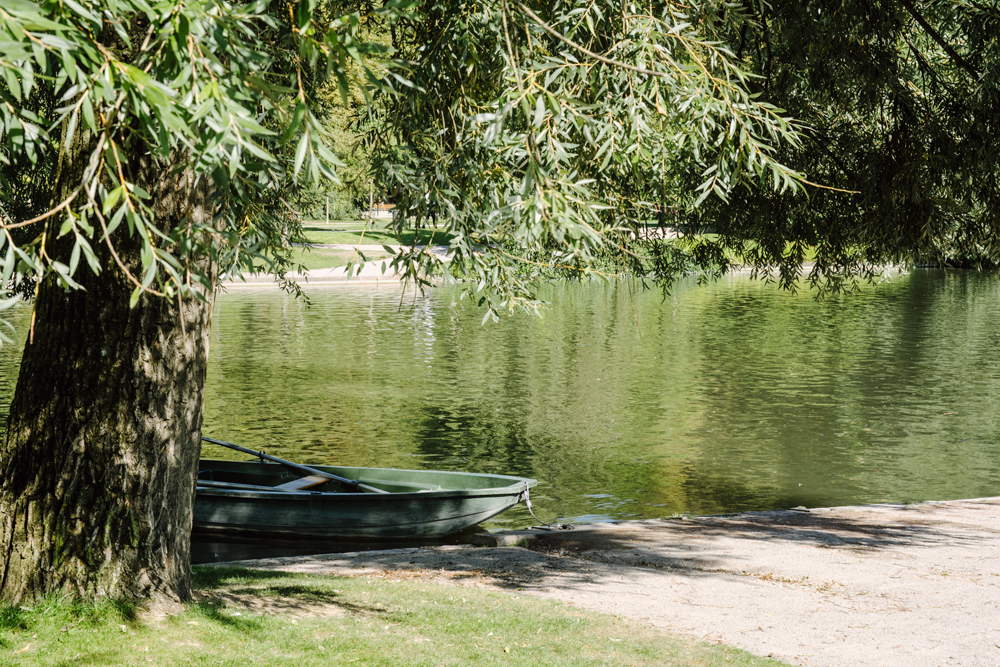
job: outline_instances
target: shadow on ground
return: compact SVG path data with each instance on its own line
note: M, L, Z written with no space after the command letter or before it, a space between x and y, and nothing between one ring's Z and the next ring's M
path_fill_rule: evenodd
M447 580L452 583L482 582L503 588L521 589L544 588L554 584L564 588L609 577L609 564L617 576L629 578L629 568L652 568L687 577L744 576L744 569L768 560L761 550L785 555L790 549L803 548L801 556L818 555L812 548L859 555L936 547L974 547L1000 538L996 516L1000 501L978 501L958 505L951 503L799 511L795 510L749 513L735 516L705 517L583 526L571 531L521 531L526 546L482 548L461 547L400 550L245 562L247 566L321 573Z
M337 591L303 582L289 573L239 568L196 568L193 577L195 605L204 616L231 627L252 628L261 625L255 614L280 614L293 617L360 615L377 615L385 613L385 609L379 605L364 606L349 602L342 598ZM242 609L254 613L246 616L235 612Z

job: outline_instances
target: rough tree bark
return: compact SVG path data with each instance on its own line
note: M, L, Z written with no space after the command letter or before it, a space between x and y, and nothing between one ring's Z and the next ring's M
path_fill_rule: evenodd
M134 309L128 306L133 285L116 264L104 243L96 249L104 270L97 277L83 267L78 273L85 290L68 291L49 278L39 287L32 332L25 348L0 459L0 599L15 603L55 592L87 597L188 599L190 595L190 530L202 421L203 395L213 294L183 302L144 295ZM149 163L136 165L166 228L189 216L199 222L212 219L208 179L197 182L189 172L171 174L165 165ZM139 246L122 225L114 235L119 258L139 276ZM204 260L214 283L215 270Z

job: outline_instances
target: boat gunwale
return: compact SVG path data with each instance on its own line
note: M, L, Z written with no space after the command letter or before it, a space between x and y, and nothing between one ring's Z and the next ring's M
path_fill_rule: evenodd
M466 488L449 488L413 491L389 491L385 493L372 493L345 491L316 491L308 489L290 490L248 489L196 486L198 496L210 496L230 498L273 498L299 499L340 498L346 499L363 498L380 502L409 499L436 499L452 497L475 497L506 496L523 493L538 483L537 479L490 473L477 473L458 471L425 470L319 465L311 465L317 470L325 472L325 468L341 470L363 471L367 470L376 471L390 470L394 472L453 476L457 478L483 478L509 480L513 483L500 487ZM280 465L248 461L236 461L216 459L203 459L201 463L229 463L257 465ZM364 483L377 486L380 480L360 479Z
M382 502L415 498L436 499L452 497L475 497L506 496L523 493L533 485L519 482L510 486L484 489L445 489L430 491L387 492L383 494L373 493L297 490L263 490L229 489L210 487L197 487L196 491L199 496L306 499L327 498L333 497L346 499L352 498L378 499Z

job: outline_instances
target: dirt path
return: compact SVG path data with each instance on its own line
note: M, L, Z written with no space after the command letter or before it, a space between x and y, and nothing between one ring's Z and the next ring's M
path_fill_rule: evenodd
M732 645L797 664L836 667L883 666L1000 666L1000 498L902 506L890 505L753 513L734 516L590 525L559 533L531 532L527 546L453 547L399 550L242 562L253 567L331 574L417 578L453 584L518 590L633 619L676 632ZM500 544L528 533L490 535L489 540Z

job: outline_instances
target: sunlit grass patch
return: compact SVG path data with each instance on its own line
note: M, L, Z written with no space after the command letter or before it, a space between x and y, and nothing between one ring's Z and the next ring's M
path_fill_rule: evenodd
M316 247L300 247L294 249L292 258L295 263L303 265L307 270L315 270L342 267L352 262L381 260L391 257L387 252L360 252L349 249L336 249Z
M398 236L376 224L357 223L328 225L315 223L304 223L303 233L310 243L325 244L380 245L447 245L452 235L437 229L423 228L415 231L411 230Z

